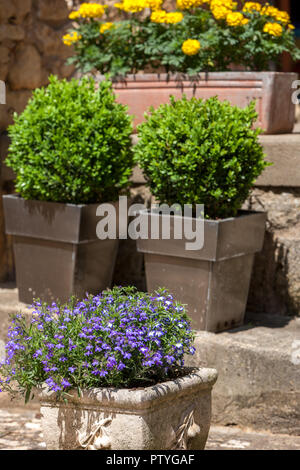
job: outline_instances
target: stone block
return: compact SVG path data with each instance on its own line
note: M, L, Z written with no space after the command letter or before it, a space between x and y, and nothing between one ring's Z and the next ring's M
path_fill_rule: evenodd
M4 23L8 21L9 19L14 17L16 13L16 10L14 2L10 0L0 0L0 23Z
M1 25L0 26L0 42L6 40L19 41L23 41L25 38L25 31L22 26L18 25L8 24L3 24Z
M32 0L10 0L10 1L14 6L15 7L14 22L16 24L21 24L24 20L26 16L30 13L32 6Z
M4 80L5 82L8 72L9 68L9 64L11 56L11 54L10 49L1 45L0 48L0 80Z
M38 0L38 18L43 21L48 22L52 24L60 24L68 20L69 11L65 0L47 0L47 3L43 0Z
M35 46L27 44L19 46L16 51L14 62L10 69L8 78L11 90L19 90L23 89L32 90L38 87L42 84L42 66L41 57L38 51Z
M248 310L259 312L287 314L300 314L300 243L299 239L300 227L300 188L287 189L268 187L270 188L255 188L244 207L250 210L267 211L267 229L262 251L256 254L249 293L248 302Z
M213 367L218 370L219 376L212 395L212 422L216 424L235 424L280 433L300 435L300 320L266 315L263 320L258 321L256 316L248 317L249 323L242 327L218 334L203 332L198 332L195 341L196 353L186 361L187 365Z
M10 89L6 89L6 105L1 105L0 110L0 129L4 130L13 123L13 116L14 112L21 113L24 109L30 97L32 92L28 90L11 91Z
M273 165L265 169L255 183L255 186L288 187L300 187L300 132L295 132L291 134L265 135L260 136L260 142L262 143L266 156L266 160L272 163Z

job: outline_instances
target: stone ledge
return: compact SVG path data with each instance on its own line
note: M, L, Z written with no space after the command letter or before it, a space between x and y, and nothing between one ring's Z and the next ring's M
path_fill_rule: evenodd
M263 145L266 156L266 160L274 164L266 169L265 170L255 183L255 186L296 187L300 187L300 132L294 132L293 134L265 135L260 136L260 141Z
M264 187L268 186L275 187L300 187L300 128L297 124L293 134L261 135L259 138L264 148L266 156L266 160L274 164L266 168L261 176L256 181L255 186L260 187ZM137 165L134 169L131 181L135 184L139 184L141 185L146 183L142 170ZM137 137L135 134L132 139L134 145L137 141Z
M194 366L216 367L219 375L213 390L213 423L225 425L234 424L242 426L249 426L259 430L268 429L273 432L300 435L300 319L273 315L253 315L247 318L247 323L242 327L217 334L205 332L198 332L195 341L196 351L195 356L187 360L187 365Z

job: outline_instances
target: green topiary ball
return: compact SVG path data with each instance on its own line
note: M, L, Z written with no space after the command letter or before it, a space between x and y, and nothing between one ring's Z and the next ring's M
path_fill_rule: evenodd
M15 123L8 128L11 142L6 163L16 172L16 190L25 199L81 204L112 201L117 199L120 191L128 186L133 164L133 156L131 144L132 123L125 106L116 103L110 81L102 81L96 91L94 80L85 78L81 81L73 79L69 81L52 76L48 87L36 89L22 114L14 116Z
M143 170L152 193L160 203L175 204L204 204L205 216L210 219L225 218L234 216L248 196L253 183L268 164L264 161L263 149L258 140L259 129L254 130L253 125L257 117L255 110L255 101L243 109L233 106L228 102L221 102L215 97L205 100L193 98L189 101L185 96L177 102L172 96L169 104L165 104L156 109L150 108L151 114L146 115L146 121L138 126L138 134L139 140L135 148L136 159Z

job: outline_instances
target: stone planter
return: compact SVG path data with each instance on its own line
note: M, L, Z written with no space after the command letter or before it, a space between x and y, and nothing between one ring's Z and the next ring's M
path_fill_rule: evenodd
M19 290L19 301L30 304L34 298L40 298L45 301L50 302L58 299L63 302L68 300L73 294L81 298L87 293L96 294L111 286L116 256L118 248L118 240L99 240L96 235L96 226L100 219L96 214L97 204L79 205L34 201L26 201L18 196L6 195L3 200L6 229L6 233L13 236L13 241L16 270L17 286Z
M217 378L216 369L191 369L189 374L181 378L145 388L127 389L101 388L83 392L80 399L76 392L72 393L67 403L54 401L57 393L44 391L38 395L41 405L43 435L48 450L89 449L139 450L204 449L210 427L211 413L211 390Z
M159 215L145 210L140 213L142 223L148 224L149 230L149 238L136 240L138 251L144 253L147 288L150 293L163 285L172 293L177 300L186 305L194 329L215 332L221 331L235 327L243 323L250 282L254 254L262 249L265 230L266 213L261 212L253 212L241 211L240 216L221 220L204 220L204 245L202 249L196 250L185 250L185 244L191 240L181 239L172 239L174 224L172 216L170 221L171 231L171 239L150 239L150 233L151 217L170 217L170 215ZM149 221L142 221L145 217Z
M245 107L251 100L256 99L258 116L257 125L263 129L266 134L287 133L292 132L295 119L295 106L292 102L292 82L297 80L297 74L293 73L271 72L211 72L209 73L200 73L194 81L180 74L175 75L159 74L144 74L130 75L122 82L115 83L114 87L118 101L129 106L129 112L135 116L134 125L139 124L144 118L144 112L151 106L157 107L161 104L169 102L169 96L173 95L177 99L181 98L184 92L189 99L193 96L206 99L217 95L220 100L228 100L234 105Z

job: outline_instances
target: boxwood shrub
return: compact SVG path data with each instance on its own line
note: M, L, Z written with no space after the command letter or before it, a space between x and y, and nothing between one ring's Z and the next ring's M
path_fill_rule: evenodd
M213 219L236 216L238 210L246 199L253 183L267 164L264 160L263 150L258 140L260 129L252 129L257 116L254 101L243 109L233 106L228 101L221 102L215 97L205 100L193 98L189 100L185 97L176 101L172 96L169 104L164 104L155 110L151 107L145 121L138 126L138 142L135 148L135 155L144 173L152 193L160 203L175 204L204 204L205 217Z
M120 191L128 186L133 164L133 156L131 144L132 123L125 106L116 103L110 82L105 80L101 82L97 91L93 79L71 80L59 80L56 76L51 76L49 86L35 90L23 113L14 115L14 124L8 129L11 142L6 163L16 172L16 189L24 199L28 199L79 204L109 201L117 199Z

